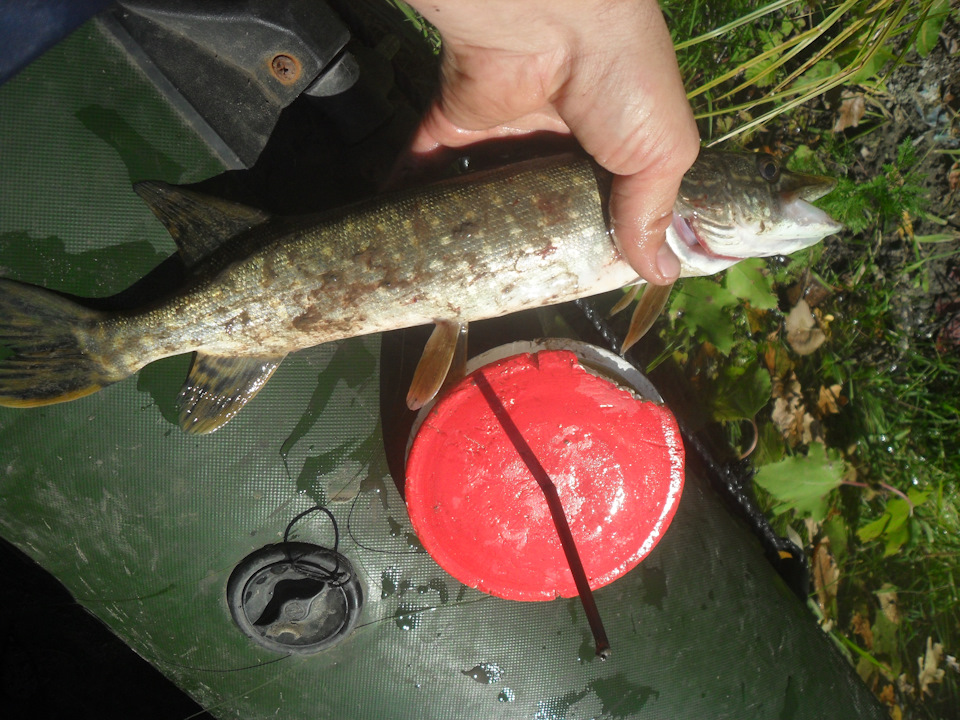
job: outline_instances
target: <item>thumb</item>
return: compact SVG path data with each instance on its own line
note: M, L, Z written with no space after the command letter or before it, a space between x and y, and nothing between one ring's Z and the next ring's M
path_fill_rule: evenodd
M672 221L674 204L680 184L681 177L674 173L667 175L656 172L640 172L629 176L615 176L611 190L610 209L614 237L621 252L642 277L655 284L667 284L676 280L680 271L680 262L666 243L666 231Z

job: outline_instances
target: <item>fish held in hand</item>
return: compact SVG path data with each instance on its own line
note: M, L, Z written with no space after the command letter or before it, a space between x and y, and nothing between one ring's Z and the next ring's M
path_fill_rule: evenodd
M169 230L190 273L177 291L129 311L94 310L49 290L0 278L0 344L13 352L0 361L0 406L31 407L77 399L130 376L154 360L189 352L197 353L178 401L180 426L189 433L209 433L229 421L263 386L288 353L334 340L436 322L439 334L427 349L440 360L426 358L414 399L419 406L439 387L453 355L450 343L461 342L465 323L587 296L643 282L616 249L605 213L610 177L584 156L567 155L533 160L383 195L319 215L282 217L161 183L141 183L134 187ZM841 227L808 201L830 191L832 180L780 171L769 156L704 150L682 185L667 240L681 262L683 276L713 274L744 258L787 253L812 244Z

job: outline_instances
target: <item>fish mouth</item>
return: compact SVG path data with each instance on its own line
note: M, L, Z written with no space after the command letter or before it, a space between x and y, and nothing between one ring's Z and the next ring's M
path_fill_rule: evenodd
M830 191L835 183L833 183L822 193L823 188L818 188L818 195L811 192L806 195L800 194L791 198L784 198L784 215L801 227L807 227L814 226L823 229L824 235L836 233L843 229L843 224L833 219L824 211L808 202L812 199L816 199Z
M697 233L688 220L675 211L673 215L672 226L680 242L681 247L687 251L685 254L702 257L712 261L735 262L743 258L714 253ZM673 249L677 251L678 247Z

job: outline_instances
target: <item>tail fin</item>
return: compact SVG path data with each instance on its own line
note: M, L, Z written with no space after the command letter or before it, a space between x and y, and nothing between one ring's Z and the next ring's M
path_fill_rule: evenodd
M7 279L0 279L0 406L27 407L57 403L75 399L92 393L128 374L105 366L101 359L80 345L86 328L106 316L102 313L86 308L51 291ZM9 349L14 354L3 357L3 348Z

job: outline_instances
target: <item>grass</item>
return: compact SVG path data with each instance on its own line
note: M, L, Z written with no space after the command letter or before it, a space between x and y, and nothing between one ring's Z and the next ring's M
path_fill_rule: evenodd
M665 2L693 106L708 141L766 145L777 151L785 141L801 150L791 158L791 168L838 176L838 189L820 204L847 227L842 239L783 260L754 264L716 279L682 285L662 332L676 361L712 401L714 418L725 425L734 446L746 448L756 439L757 495L777 528L809 551L815 589L810 604L894 717L953 718L960 707L959 674L941 657L942 681L926 683L918 661L928 656L928 637L955 657L960 649L960 445L955 427L960 416L960 358L937 346L934 299L943 274L960 260L956 232L926 209L936 205L923 181L930 153L958 154L908 136L869 178L858 176L861 146L883 147L877 137L897 131L885 117L867 117L863 129L832 132L841 95L883 97L890 74L932 51L950 5L942 0L847 2L817 5L780 0L756 11L750 3L735 0L722 4ZM810 354L799 354L786 338L789 311L803 295L808 298L824 344ZM723 320L699 318L689 310L707 293L724 312ZM734 272L751 272L749 284Z
M790 167L838 177L838 189L819 204L847 226L842 238L786 258L743 262L720 278L688 280L680 286L660 327L669 351L662 359L679 363L711 403L715 421L724 425L734 446L753 450L758 498L777 529L807 549L815 583L809 605L895 718L956 718L960 702L960 674L947 656L960 655L960 421L960 357L937 346L934 302L947 270L959 266L958 233L926 209L937 205L923 179L933 155L958 162L960 150L936 146L912 136L886 150L879 138L899 130L882 112L890 76L934 51L951 6L948 0L835 0L831 4L776 0L758 9L750 0L662 0L690 98L706 142L794 150ZM800 297L806 297L824 344L810 353L798 354L787 337L791 312ZM843 100L861 98L863 126L834 129ZM860 150L870 145L887 156L865 177ZM410 11L407 16L436 48L439 37ZM941 643L945 654L934 658L928 650ZM917 659L932 661L926 675Z

